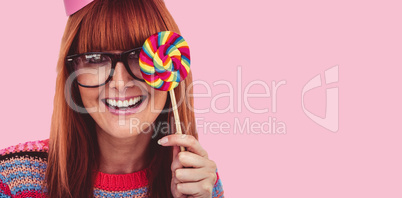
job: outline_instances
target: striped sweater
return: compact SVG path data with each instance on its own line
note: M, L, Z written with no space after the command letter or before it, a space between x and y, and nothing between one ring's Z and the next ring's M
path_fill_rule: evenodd
M46 188L43 188L45 180L45 172L47 165L48 143L48 139L46 140L34 141L23 143L0 150L0 198L44 197L41 195L42 189L46 193ZM133 173L125 174L106 174L98 171L94 187L94 198L100 198L116 197L125 198L127 197L144 198L148 190L148 186L147 173L148 169L144 169ZM221 181L218 174L218 178L214 186L212 198L219 198L224 197L224 194Z

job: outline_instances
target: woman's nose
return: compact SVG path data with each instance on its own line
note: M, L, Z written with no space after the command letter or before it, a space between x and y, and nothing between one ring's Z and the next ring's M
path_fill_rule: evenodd
M134 83L132 83L133 79L126 69L123 63L122 62L118 62L116 65L110 84L110 88L115 88L119 90L119 91L123 91L125 88L132 87Z

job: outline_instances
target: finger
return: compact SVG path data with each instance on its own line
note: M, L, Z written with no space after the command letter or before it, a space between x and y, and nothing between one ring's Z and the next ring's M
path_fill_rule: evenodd
M173 155L173 161L176 157L177 159L178 154L180 151L180 150L178 146L173 146L173 153L172 151Z
M158 141L159 144L163 146L172 146L174 145L187 147L187 150L191 152L195 153L203 157L208 158L208 156L207 152L203 149L198 141L195 137L191 135L181 134L174 134L163 137L159 140Z
M172 178L172 183L176 184L181 183L182 183L179 179L178 180L176 176L175 176L173 177ZM175 173L173 174L175 175Z
M205 197L204 196L208 195L209 198L212 195L213 185L212 183L206 180L201 180L203 181L195 182L180 183L176 185L177 189L180 193L187 195L201 196Z
M182 166L187 167L199 168L206 167L211 167L211 169L215 170L216 168L216 166L214 162L213 161L196 154L188 151L185 151L178 153L177 158L179 162L180 162Z
M194 168L189 169L187 168L180 168L175 171L175 176L177 180L174 181L180 183L193 182L197 182L206 179L213 180L217 177L215 172L212 172L203 168L194 169Z
M173 175L171 176L174 177L175 170L179 168L183 168L183 166L180 161L178 157L179 152L180 150L178 146L173 146L173 158L171 166L171 170Z
M183 194L177 190L177 185L178 183L174 181L174 178L172 178L171 187L171 191L174 198L184 197L183 196Z

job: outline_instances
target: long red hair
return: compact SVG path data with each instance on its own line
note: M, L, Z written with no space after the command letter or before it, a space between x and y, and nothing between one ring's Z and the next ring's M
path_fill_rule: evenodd
M78 108L83 106L78 89L77 84L73 83L71 88L66 86L71 70L66 67L65 60L66 55L94 51L119 50L126 50L141 46L149 36L160 31L169 30L180 34L179 29L162 0L95 0L76 13L69 17L62 40L57 69L56 91L54 99L54 104L49 145L48 162L46 173L46 181L47 195L52 198L85 197L93 197L93 187L95 179L95 172L99 166L99 149L95 127L96 123L88 114L76 112ZM151 156L149 180L149 197L172 197L170 189L171 176L172 148L158 146L156 141L166 134L158 133L156 137L151 140L150 144ZM195 126L194 112L190 109L193 105L192 90L190 84L192 80L191 72L187 77L175 90L176 97L179 102L178 108L182 126L186 133L198 138ZM161 113L155 122L169 122L171 112ZM170 104L169 96L166 103Z

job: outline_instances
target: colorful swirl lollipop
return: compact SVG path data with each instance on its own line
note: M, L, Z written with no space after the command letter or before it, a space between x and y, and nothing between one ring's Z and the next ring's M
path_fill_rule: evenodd
M145 41L140 54L140 59L139 63L144 80L152 87L158 90L169 91L178 86L179 82L186 78L190 70L190 54L188 44L179 34L169 31L162 31L151 36Z
M145 41L140 54L139 63L142 75L146 83L147 83L152 87L158 90L169 91L176 125L176 133L181 134L181 129L180 120L177 109L177 105L174 92L174 88L177 87L180 82L186 78L190 70L190 51L187 42L179 34L169 31L162 31L151 36ZM185 151L184 147L180 147L181 151Z

